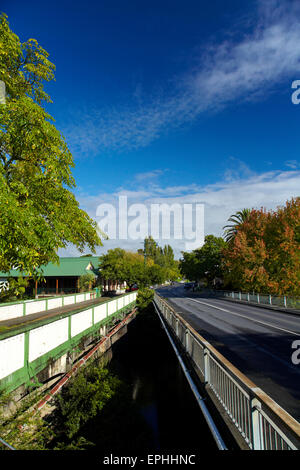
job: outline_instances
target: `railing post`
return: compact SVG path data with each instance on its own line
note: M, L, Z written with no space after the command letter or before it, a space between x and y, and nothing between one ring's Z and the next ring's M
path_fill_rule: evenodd
M210 367L209 354L209 350L205 348L204 351L204 375L205 383L210 383Z
M253 450L264 450L264 446L262 430L261 423L261 417L260 412L261 408L261 404L257 398L253 398L251 401L251 419L252 423L253 443Z
M261 303L260 302L259 292L257 295L257 303Z
M189 331L187 328L185 331L185 344L186 350L189 354L189 341L190 343L189 335Z

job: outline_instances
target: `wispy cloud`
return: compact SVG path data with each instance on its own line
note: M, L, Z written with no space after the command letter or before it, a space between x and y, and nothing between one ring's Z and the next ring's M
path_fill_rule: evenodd
M285 161L285 165L290 168L293 169L298 169L300 166L300 162L296 160L287 160L289 161Z
M72 115L72 123L66 126L63 131L74 155L94 155L113 151L117 152L128 151L144 147L170 130L194 120L205 112L217 112L235 102L262 100L276 89L287 78L294 79L296 73L300 71L300 50L297 46L300 42L300 6L298 2L289 1L285 2L274 0L262 0L257 2L258 8L252 19L251 31L241 36L232 34L221 43L203 45L202 50L206 50L199 56L196 67L173 80L174 86L173 93L164 92L145 98L141 93L139 84L139 98L133 105L124 103L116 108L104 109L92 108L88 111L79 110Z
M136 181L151 181L156 179L163 174L166 170L156 169L158 170L154 170L147 172L139 173L134 176L136 177L134 177Z

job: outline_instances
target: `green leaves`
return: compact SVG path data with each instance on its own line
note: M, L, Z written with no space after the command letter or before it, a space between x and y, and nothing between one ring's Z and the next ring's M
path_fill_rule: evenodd
M251 212L251 210L246 208L241 211L239 211L235 214L231 215L228 221L233 223L223 227L224 231L224 235L226 242L229 242L233 240L241 224L246 221L248 217Z
M71 380L70 384L62 390L61 394L57 396L58 414L61 428L63 432L68 438L72 438L80 429L82 425L98 414L119 389L121 385L121 381L110 373L108 369L95 367L91 367L79 372L75 378Z
M87 247L95 254L95 246L102 244L97 225L79 206L70 189L76 186L71 172L74 165L73 158L63 137L53 124L53 119L41 105L42 101L51 101L43 88L43 82L54 79L54 66L48 59L48 54L33 38L22 44L19 39L10 29L5 15L0 15L0 79L5 82L7 92L6 105L0 105L0 270L7 271L17 264L25 271L31 275L39 265L58 260L57 250L72 242L81 252Z
M176 262L172 262L171 266L163 266L156 264L152 258L143 256L140 252L134 253L117 248L112 250L108 250L108 253L100 257L100 276L104 279L109 280L126 281L127 285L130 287L136 283L140 287L150 286L152 284L160 284L173 277L178 279L179 273Z
M180 261L180 266L181 270L188 280L206 280L210 284L217 277L221 278L223 274L222 253L227 243L220 237L216 237L212 235L205 236L205 243L201 248L197 249L190 253L184 252L182 253L183 257Z

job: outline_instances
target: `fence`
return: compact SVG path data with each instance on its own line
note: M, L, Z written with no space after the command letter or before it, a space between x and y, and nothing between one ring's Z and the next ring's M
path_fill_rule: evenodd
M252 450L281 450L300 449L300 424L228 361L211 345L202 337L155 292L154 301L169 326L194 364L196 371L199 371L201 377L217 401L225 411L243 439Z
M218 297L228 298L242 301L246 301L250 303L265 305L277 306L292 309L300 309L300 298L285 296L280 296L269 294L251 293L247 292L235 291L230 291L216 290L212 293Z
M51 309L73 304L92 299L96 296L96 292L86 292L84 293L69 295L58 296L41 299L36 299L14 302L0 304L0 321L8 320L14 318L39 312L45 311Z

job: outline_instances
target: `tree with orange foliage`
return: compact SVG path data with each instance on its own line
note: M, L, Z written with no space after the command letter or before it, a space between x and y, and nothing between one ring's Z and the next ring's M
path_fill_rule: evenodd
M277 211L252 210L245 221L238 227L236 233L223 252L226 272L225 278L228 285L243 290L269 293L280 295L286 294L295 296L300 295L300 197L288 201L284 207L278 207Z

